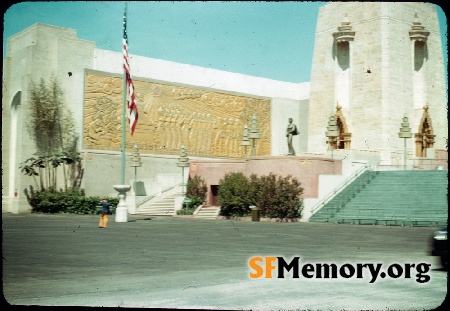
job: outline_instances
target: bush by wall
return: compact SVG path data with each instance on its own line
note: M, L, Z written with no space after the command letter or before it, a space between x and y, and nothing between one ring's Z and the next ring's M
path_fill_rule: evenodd
M193 178L189 178L186 188L186 198L190 198L191 200L188 207L188 213L190 209L195 210L198 206L203 204L206 199L207 190L208 190L206 182L199 176L194 176ZM183 202L182 208L185 209L187 205Z
M225 175L223 179L220 180L218 193L219 197L219 203L221 208L220 215L225 216L240 216L240 217L249 215L251 211L249 207L253 203L250 197L251 193L249 190L249 181L247 177L242 173L230 173Z
M274 218L300 218L303 205L303 201L301 197L303 193L303 189L299 181L291 176L283 177L272 174L260 177L255 174L253 174L248 178L241 173L231 173L225 175L219 184L219 202L221 206L221 216L236 216L240 217L250 215L251 211L249 206L253 205L259 208L261 217Z
M92 214L96 214L99 203L102 198L97 196L91 197L86 197L83 189L75 188L77 189L70 189L66 191L56 191L52 190L36 191L30 185L30 190L25 189L25 194L33 212L52 213ZM106 198L111 205L111 211L114 215L119 200L119 197L113 198Z
M300 218L303 204L301 197L303 190L299 181L291 176L281 177L271 173L270 175L258 177L257 175L251 175L249 181L250 186L249 189L253 204L259 208L262 217L275 218Z

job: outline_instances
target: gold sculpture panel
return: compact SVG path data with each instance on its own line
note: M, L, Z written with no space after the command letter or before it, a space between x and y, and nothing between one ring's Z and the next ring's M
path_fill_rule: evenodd
M185 145L190 156L230 158L244 158L244 148L240 144L242 140L244 125L250 126L252 115L256 115L261 137L256 142L256 155L270 155L270 100L243 96L232 95L218 92L145 81L134 80L136 99L138 107L139 119L133 136L130 135L128 121L127 125L126 149L131 151L136 143L141 153L172 155L179 155L181 145ZM121 151L122 95L122 78L106 75L101 73L86 71L85 82L84 149ZM246 150L249 155L251 150Z

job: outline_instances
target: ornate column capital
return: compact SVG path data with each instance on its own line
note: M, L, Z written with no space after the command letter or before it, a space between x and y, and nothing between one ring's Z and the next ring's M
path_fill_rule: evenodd
M426 42L430 32L426 30L424 26L422 26L421 22L419 22L417 13L415 13L414 20L410 31L409 32L409 36L411 40L415 40L423 42Z
M353 41L354 39L355 33L352 29L351 23L349 21L347 17L347 13L346 15L345 13L344 20L338 28L338 31L333 33L334 38L337 43Z

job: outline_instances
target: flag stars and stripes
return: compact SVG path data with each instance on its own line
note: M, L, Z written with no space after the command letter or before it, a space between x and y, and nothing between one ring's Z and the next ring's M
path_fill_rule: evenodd
M138 113L135 96L134 86L130 72L129 58L128 51L128 41L126 23L126 9L124 14L123 29L123 67L125 72L126 86L127 90L124 90L128 93L126 95L127 110L127 114L130 128L131 135L133 135L137 124L138 118Z

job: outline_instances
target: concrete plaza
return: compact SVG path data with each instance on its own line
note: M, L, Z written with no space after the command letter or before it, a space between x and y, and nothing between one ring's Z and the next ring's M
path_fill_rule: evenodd
M136 216L130 215L127 223L116 223L112 216L107 229L98 229L98 216L29 214L23 215L2 214L3 243L3 295L11 305L131 307L183 309L274 310L294 309L299 310L386 309L413 310L435 308L441 304L447 294L447 273L441 268L437 259L428 255L429 239L434 227L402 227L300 223L245 222L226 220L210 220ZM382 263L384 271L389 264L431 264L429 283L419 283L416 279L416 271L411 271L411 277L380 278L371 284L369 274L361 279L292 278L292 274L288 272L285 279L250 279L248 260L255 256L283 256L286 260L298 255L303 264L308 263Z

